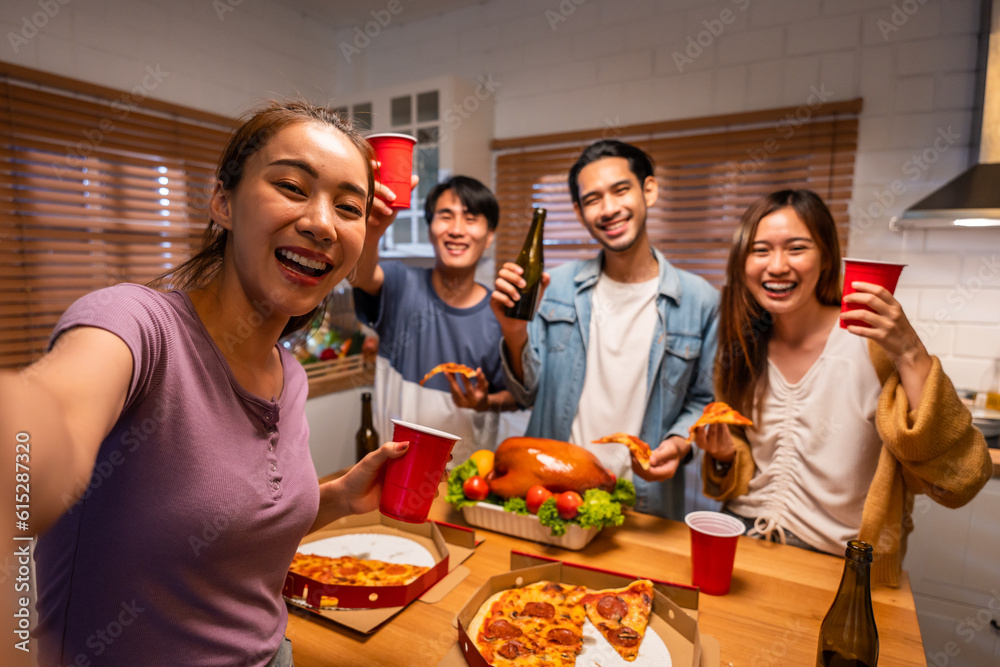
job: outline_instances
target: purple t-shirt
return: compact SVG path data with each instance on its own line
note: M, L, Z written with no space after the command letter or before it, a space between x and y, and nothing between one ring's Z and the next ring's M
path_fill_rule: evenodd
M58 324L51 340L73 326L93 326L110 331L126 342L133 356L133 376L121 417L101 446L87 491L38 541L35 556L39 585L38 608L41 665L265 665L279 647L287 622L287 610L280 594L293 553L317 515L319 496L316 472L310 455L304 406L308 389L305 372L293 356L281 349L284 378L282 394L275 402L256 397L240 386L185 293L162 294L138 285L124 284L93 293L72 304Z

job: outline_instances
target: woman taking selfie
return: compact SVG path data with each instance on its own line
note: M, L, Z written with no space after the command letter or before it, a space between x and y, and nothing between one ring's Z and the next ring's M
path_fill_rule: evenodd
M730 429L720 425L697 429L696 444L706 452L703 473L705 495L724 501L724 510L742 519L752 535L842 556L846 541L859 537L875 546L874 581L898 586L915 493L924 493L943 506L958 507L971 500L993 472L986 446L937 358L929 355L893 295L879 286L858 281L844 301L855 308L841 315L840 252L836 226L827 207L814 192L785 190L768 195L751 205L741 219L730 254L720 309L719 345L715 371L716 396L755 421L752 427ZM862 321L869 326L841 326L841 319Z
M170 292L125 283L84 296L67 310L54 331L50 353L17 375L0 376L9 426L32 434L33 458L32 528L41 533L36 550L41 664L162 665L291 665L291 648L283 638L288 614L280 593L293 555L303 535L340 517L378 508L380 466L405 452L406 443L387 443L337 480L319 486L310 454L304 407L308 389L304 368L277 342L283 336L308 325L330 291L351 272L361 252L368 214L387 216L392 212L373 196L391 199L392 194L374 183L371 147L350 125L328 109L297 102L271 104L257 111L236 130L220 159L203 250L156 282Z

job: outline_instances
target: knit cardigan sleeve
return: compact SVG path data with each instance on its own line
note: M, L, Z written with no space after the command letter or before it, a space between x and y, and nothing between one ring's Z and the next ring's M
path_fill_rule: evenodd
M738 497L749 492L749 484L755 471L755 464L743 428L735 426L729 426L730 433L736 451L736 455L730 468L725 473L720 474L715 471L715 459L706 453L702 465L703 492L707 497L722 501Z
M984 437L972 424L971 413L962 403L951 381L943 371L939 359L932 356L932 366L918 404L914 409L909 405L898 373L883 349L873 342L869 342L869 353L883 386L879 399L876 416L876 427L885 447L900 464L905 484L912 492L925 494L945 507L956 508L967 504L988 481L992 474L992 464Z
M983 435L971 424L971 415L961 402L950 380L943 371L939 359L932 356L932 368L925 382L918 405L911 409L893 363L877 344L869 341L869 353L883 387L877 404L876 427L883 442L878 464L864 506L859 533L859 538L874 545L875 557L872 568L873 583L900 586L902 562L906 551L907 538L913 527L911 513L915 494L924 493L945 507L958 507L969 502L988 481L992 473L992 465Z

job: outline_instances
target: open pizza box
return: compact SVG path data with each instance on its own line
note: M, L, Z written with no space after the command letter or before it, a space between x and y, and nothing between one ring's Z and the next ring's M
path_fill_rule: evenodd
M367 514L345 517L307 536L298 549L305 554L317 552L307 545L337 544L336 549L347 548L352 556L378 558L378 553L368 553L371 548L397 550L400 544L429 555L433 563L426 572L410 583L399 586L353 586L325 584L294 572L287 573L282 593L289 604L364 634L372 632L416 599L433 604L442 598L468 574L467 568L459 567L474 551L476 544L474 531L442 522L408 523L389 518L376 511Z
M492 577L470 599L457 616L458 642L439 663L438 667L490 667L469 637L469 625L483 604L494 594L504 590L546 580L573 585L583 585L593 590L625 587L639 577L567 563L541 556L511 551L511 572ZM663 656L654 657L641 648L639 656L633 663L626 663L617 654L613 655L624 664L642 667L654 665L662 667L666 664L676 667L714 667L720 664L720 646L716 640L699 632L697 621L698 591L692 587L653 580L654 586L654 598L648 627L643 642L654 642L652 635L658 637L669 653L669 661ZM576 667L590 667L601 663L581 661L582 655L577 658Z

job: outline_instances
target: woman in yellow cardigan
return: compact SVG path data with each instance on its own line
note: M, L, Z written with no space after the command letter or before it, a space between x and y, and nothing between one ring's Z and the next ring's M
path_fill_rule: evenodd
M944 506L957 507L969 502L990 477L993 468L984 442L936 357L929 355L894 297L882 287L858 281L845 302L858 307L842 316L869 325L841 327L840 251L835 224L827 207L814 192L787 190L773 193L753 203L742 217L727 264L727 284L722 294L715 382L717 397L753 419L755 426L744 429L717 425L698 429L695 443L706 452L703 473L705 495L725 501L725 510L744 520L750 534L842 556L846 541L860 537L874 546L873 581L898 586L914 494L925 493Z

